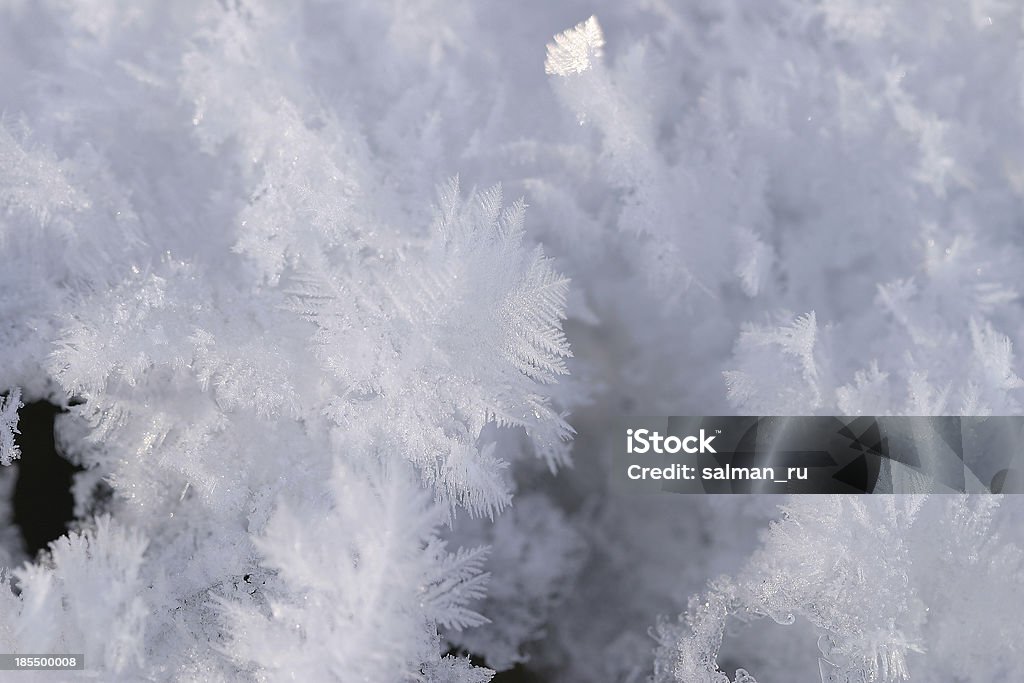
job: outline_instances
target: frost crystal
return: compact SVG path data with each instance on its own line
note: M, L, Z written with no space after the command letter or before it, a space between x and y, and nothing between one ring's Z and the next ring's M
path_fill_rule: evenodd
M447 516L445 508L434 503L401 466L387 473L378 463L362 467L339 463L332 477L332 501L296 501L291 505L278 507L258 545L278 577L264 589L266 603L256 607L225 600L220 604L233 632L232 656L247 664L253 663L275 676L309 680L328 680L335 671L360 680L394 680L404 672L427 666L459 672L460 680L490 680L486 672L456 661L439 660L438 641L427 636L435 623L458 630L487 622L466 604L483 596L488 575L480 571L486 552L480 548L449 553L436 532Z
M978 676L968 662L985 649L978 637L953 637L951 624L962 600L977 600L987 604L992 596L1020 581L1021 549L1016 546L989 547L984 539L991 538L990 512L997 503L972 502L967 498L945 501L918 496L861 498L821 497L794 497L783 509L783 519L772 524L762 546L736 578L712 582L707 593L691 601L685 628L662 624L659 660L673 662L677 681L728 681L716 662L729 619L747 621L765 616L784 626L805 619L818 633L819 666L822 683L897 682L911 679L912 660L927 653L962 676ZM989 618L1003 609L976 614L977 621L964 632L1000 630ZM986 551L974 557L959 556L953 547L983 547ZM1005 659L985 664L987 671L1002 671L1010 662ZM925 643L946 643L950 649L935 651ZM1009 566L1012 574L984 584ZM963 596L951 603L940 596Z
M603 33L596 17L592 16L585 21L555 36L554 42L547 45L547 57L545 61L545 70L548 74L562 76L582 73L588 70L601 58L604 41Z
M17 428L18 420L18 409L24 405L21 401L21 388L13 388L6 397L0 396L0 465L5 466L10 465L12 461L20 457L20 450L14 439L14 435L20 433Z
M86 652L90 675L104 681L488 681L497 669L566 682L1020 680L1024 631L1024 497L790 500L782 513L761 497L619 496L609 481L616 457L607 431L614 415L1018 415L1024 409L1021 200L1024 198L1024 4L999 0L598 1L584 23L563 3L479 3L465 0L0 1L0 464L17 459L20 404L46 400L61 408L53 429L57 450L78 467L67 533L28 558L18 525L32 525L15 503L28 489L32 443L50 434L22 434L22 460L0 470L0 652ZM974 491L1013 491L1022 466L1015 453L969 484Z
M20 591L20 599L5 616L13 626L2 645L14 652L68 652L83 653L92 666L118 674L143 663L145 647L144 636L152 605L146 605L142 569L147 543L137 532L120 527L108 517L99 517L94 527L59 539L50 546L48 566L28 564L13 573Z

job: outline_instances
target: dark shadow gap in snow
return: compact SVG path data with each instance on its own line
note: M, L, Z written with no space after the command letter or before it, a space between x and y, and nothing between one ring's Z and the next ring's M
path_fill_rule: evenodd
M546 683L547 678L521 664L516 664L513 668L497 672L490 683ZM459 657L469 656L471 662L475 665L490 668L485 658L462 649L449 647L444 654Z
M17 443L21 450L21 458L12 465L18 469L13 499L13 521L20 528L27 552L33 557L51 542L66 533L69 522L73 520L74 503L71 488L73 476L80 468L72 464L57 451L54 435L54 418L64 410L48 401L37 401L25 405L19 412Z
M521 664L518 664L511 669L505 671L499 672L491 679L491 683L544 683L545 679L538 674L532 671Z

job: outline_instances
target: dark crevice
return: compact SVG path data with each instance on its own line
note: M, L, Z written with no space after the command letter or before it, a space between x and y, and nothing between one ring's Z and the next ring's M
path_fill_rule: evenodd
M81 469L64 458L57 450L54 435L55 417L65 410L44 400L26 404L18 411L20 435L16 435L16 441L21 451L21 458L11 466L17 468L17 478L13 496L13 521L20 528L27 552L32 558L52 541L65 534L73 516L74 502L71 490L73 475Z
M490 683L547 683L545 677L521 664L516 664L513 668L497 672ZM487 659L458 648L449 648L445 654L455 656L469 656L472 663L479 666L488 667Z
M521 664L518 664L511 669L497 673L492 679L492 683L545 683L545 678Z

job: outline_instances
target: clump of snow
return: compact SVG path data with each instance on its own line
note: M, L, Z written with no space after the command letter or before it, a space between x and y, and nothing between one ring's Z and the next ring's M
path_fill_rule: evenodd
M627 414L1018 414L1021 409L1021 237L1024 8L1007 2L794 0L640 3L321 2L136 2L0 2L0 393L0 522L2 651L86 652L88 665L108 680L357 680L482 681L518 663L555 680L702 681L811 680L1006 679L1021 668L1021 502L977 500L793 500L781 515L765 498L624 498L609 488L608 416ZM27 564L10 520L19 403L46 398L69 409L56 434L65 454L86 469L75 478L76 519L68 533ZM754 623L764 616L793 625L761 634Z

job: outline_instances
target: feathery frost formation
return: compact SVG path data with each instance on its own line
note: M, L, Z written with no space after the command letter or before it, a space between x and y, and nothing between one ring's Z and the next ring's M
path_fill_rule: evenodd
M599 61L604 43L604 37L596 18L593 16L573 28L554 36L554 42L547 45L547 58L545 62L545 73L554 75L565 76L575 73L581 73L590 69L595 61Z
M553 681L763 681L1011 680L1022 668L1024 505L1015 498L795 499L780 511L764 498L621 497L608 487L612 444L595 437L614 414L1018 414L1022 408L1021 209L1024 198L1024 8L1010 2L797 0L619 3L255 0L114 3L0 0L0 536L0 652L81 652L103 680L484 681L517 665ZM75 518L67 534L30 559L12 520L19 456L19 407L44 398L62 407L56 441L75 464Z
M20 433L17 427L18 421L18 411L23 405L20 400L21 396L21 389L16 387L9 391L7 397L0 397L0 465L7 466L14 460L20 457L20 449L15 440L15 435Z

